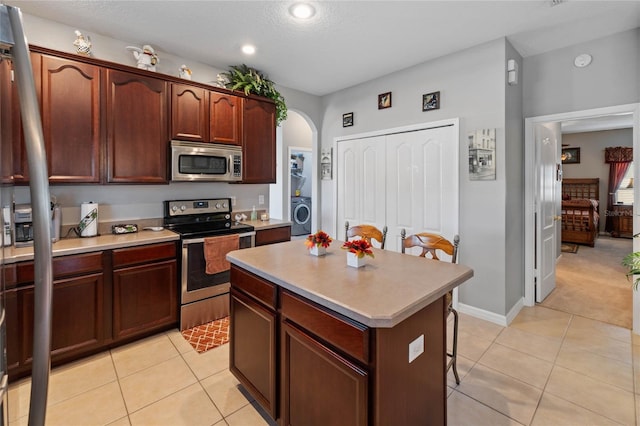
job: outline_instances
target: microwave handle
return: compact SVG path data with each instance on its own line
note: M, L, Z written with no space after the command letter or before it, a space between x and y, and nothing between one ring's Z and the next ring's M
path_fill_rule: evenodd
M227 167L228 175L231 176L233 175L233 168L232 170L233 164L233 156L231 153L228 157L228 163Z

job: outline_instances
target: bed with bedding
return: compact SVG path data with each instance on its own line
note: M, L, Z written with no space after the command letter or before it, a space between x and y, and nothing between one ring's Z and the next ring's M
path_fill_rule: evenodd
M561 214L562 218L562 242L568 242L580 244L585 244L593 247L598 234L599 212L598 214L599 194L599 178L588 178L572 179L568 178L563 180L562 185L562 210Z

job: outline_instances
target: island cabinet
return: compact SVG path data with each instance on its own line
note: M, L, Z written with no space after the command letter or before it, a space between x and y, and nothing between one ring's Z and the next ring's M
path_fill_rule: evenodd
M177 324L178 300L176 246L175 242L157 244L113 250L113 336L116 341L147 334L151 331L165 329L168 325Z
M107 181L111 183L167 183L167 156L169 137L168 112L168 82L160 79L122 71L106 69L106 106L104 111L106 126L107 150Z
M275 103L251 98L246 98L244 102L243 127L243 173L242 183L276 183L276 177Z
M230 323L230 371L280 425L446 425L446 345L445 300L447 292L474 275L469 267L443 262L431 262L419 257L375 249L375 260L363 268L352 268L346 265L345 254L336 241L323 257L309 255L300 240L230 252L232 305Z
M265 280L243 270L231 267L231 281L235 284L231 290L230 307L230 317L233 322L230 335L230 371L249 389L252 394L275 420L278 416L277 377L277 343L278 317L276 312L277 292L276 286Z
M110 309L110 279L105 278L103 271L106 259L104 251L53 258L52 329L52 340L51 349L52 363L59 363L96 350L102 347L109 338L111 328L104 314ZM10 373L29 371L31 365L33 348L34 310L34 262L23 262L13 266L17 288L8 290L7 342ZM12 311L17 310L17 317Z

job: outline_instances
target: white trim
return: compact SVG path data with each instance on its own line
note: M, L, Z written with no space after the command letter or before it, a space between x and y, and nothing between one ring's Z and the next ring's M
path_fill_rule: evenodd
M506 327L510 321L507 316L501 315L469 305L458 303L458 307L454 308L460 313L472 316L479 319L485 320L490 322L501 326ZM515 305L517 306L520 305L520 302Z
M625 113L630 113L634 114L633 123L633 147L635 152L640 152L640 104L626 104L622 105L533 117L525 118L525 248L525 283L524 305L529 306L535 306L535 271L534 267L535 255L535 231L534 216L536 208L535 179L538 167L535 155L535 140L534 129L536 124L547 123ZM640 333L640 298L634 295L633 318L633 327L634 333ZM640 229L640 220L637 209L638 201L634 205L634 230ZM634 239L634 250L640 250L640 242ZM640 175L640 167L635 172L636 181ZM635 194L635 199L640 202L638 188Z

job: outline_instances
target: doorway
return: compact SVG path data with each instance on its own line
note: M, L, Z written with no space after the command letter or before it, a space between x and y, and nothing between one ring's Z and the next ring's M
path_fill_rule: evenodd
M540 169L540 161L535 153L539 148L536 139L536 129L543 124L554 123L558 124L572 120L602 119L606 117L615 117L626 116L630 119L633 132L633 148L635 152L640 152L638 139L640 124L639 114L640 104L629 104L618 106L529 118L525 119L525 290L524 305L533 306L536 302L535 294L537 285L540 281L540 260L544 255L544 247L536 243L540 237L539 227L535 225L540 222L540 197L538 193L538 185ZM633 329L635 333L640 333L640 297L637 292L633 292ZM640 229L640 224L637 213L633 215L633 226L635 230ZM640 199L638 190L634 188L634 206L637 206ZM634 239L633 244L633 251L640 251L640 243ZM552 268L555 276L555 261L550 265L545 263L545 267ZM634 177L637 182L639 168L635 168ZM553 249L560 244L558 238L558 244L553 245ZM556 161L559 164L559 151Z

